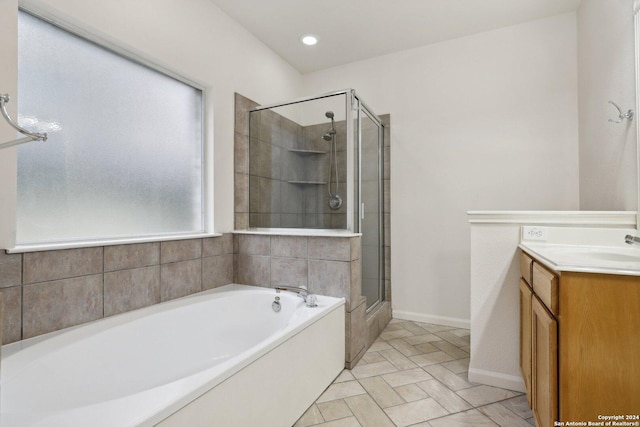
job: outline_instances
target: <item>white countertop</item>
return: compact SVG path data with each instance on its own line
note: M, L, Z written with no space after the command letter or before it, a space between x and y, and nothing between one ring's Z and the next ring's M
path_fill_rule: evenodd
M640 245L627 245L624 241L626 234L637 235L637 229L609 229L536 227L546 229L545 240L533 240L522 237L519 247L531 255L550 269L560 272L564 271L594 273L640 276Z

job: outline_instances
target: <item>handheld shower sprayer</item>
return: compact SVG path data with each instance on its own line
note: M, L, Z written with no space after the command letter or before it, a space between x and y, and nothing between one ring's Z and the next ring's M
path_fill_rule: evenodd
M342 199L338 194L339 188L338 165L337 154L336 131L333 111L326 111L325 116L331 120L331 129L323 135L323 140L332 142L329 151L330 155L329 162L329 183L328 187L329 199L329 205L332 210L336 210L340 208L342 204ZM331 177L333 168L335 168L335 181L336 191L334 194L331 190Z
M331 128L329 132L328 132L323 135L323 139L327 141L331 141L333 137L336 133L335 127L334 114L332 111L328 111L324 114L327 118L331 119Z

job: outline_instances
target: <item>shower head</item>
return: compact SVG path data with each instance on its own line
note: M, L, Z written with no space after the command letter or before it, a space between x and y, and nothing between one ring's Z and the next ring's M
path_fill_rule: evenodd
M324 114L327 118L331 119L331 130L323 135L323 139L327 141L332 141L333 137L336 133L335 126L334 115L333 111L328 111Z
M327 141L331 141L333 137L334 133L335 132L328 132L323 135L323 139Z
M325 114L326 117L332 119L333 121L334 117L334 113L331 111L327 111Z

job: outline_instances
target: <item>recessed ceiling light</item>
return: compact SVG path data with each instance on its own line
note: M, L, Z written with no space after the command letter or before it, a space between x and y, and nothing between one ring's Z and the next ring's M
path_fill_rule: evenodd
M316 45L318 41L318 37L314 35L310 34L307 34L300 37L300 41L304 44L310 46Z

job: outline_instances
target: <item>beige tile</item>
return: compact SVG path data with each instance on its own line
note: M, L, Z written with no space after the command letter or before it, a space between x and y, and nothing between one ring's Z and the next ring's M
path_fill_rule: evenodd
M470 336L470 330L466 329L456 329L451 331L454 335L461 337L465 337Z
M518 427L529 427L529 423L524 419L520 417L500 403L495 403L477 408L480 412L491 419L497 424L501 426Z
M25 253L23 257L23 283L27 284L30 283L42 282L74 277L84 276L103 272L103 247L92 247L87 248L60 250L40 252Z
M403 328L402 329L389 331L389 332L385 331L381 333L380 337L381 339L386 341L401 338L413 336L413 334L407 330Z
M428 421L432 427L467 427L471 426L476 427L492 427L497 425L490 420L475 409Z
M354 238L350 238L350 250L351 260L361 259L362 253L361 241L361 237L352 237Z
M441 365L437 364L435 365L429 365L424 367L423 369L434 377L451 390L456 391L471 387L474 385L464 380L457 375Z
M383 379L389 384L393 387L416 383L422 381L433 379L433 377L420 368L416 368L414 369L406 370L382 375Z
M415 384L406 384L408 385L399 386L394 388L397 393L402 397L405 402L411 402L424 399L430 396Z
M455 359L462 359L469 358L469 353L463 350L447 341L442 340L433 343L434 346L450 355Z
M28 285L23 286L23 339L73 326L101 318L103 314L103 278L102 274L93 275Z
M378 339L369 347L369 351L378 351L382 350L391 349L392 347L384 341L380 339Z
M0 288L15 286L22 284L22 254L6 254L4 250L0 250Z
M390 323L387 327L383 332L388 332L400 330L404 330L406 328L403 328L402 323L405 323L403 322L397 322L393 321L395 322L390 322Z
M253 235L238 235L238 253L246 255L263 255L267 256L271 254L271 236Z
M215 256L233 254L233 233L226 233L218 237L206 238L202 240L202 257L211 257Z
M417 383L416 385L422 389L427 393L443 407L451 413L467 410L472 408L465 400L461 398L454 392L435 379Z
M238 283L242 284L260 286L267 286L270 282L270 257L266 256L256 256L239 254L237 257L238 273L237 279Z
M433 342L425 342L427 343L418 344L413 347L420 351L419 352L418 354L423 353L430 353L435 351L439 351L439 348L435 346Z
M464 359L459 359L454 361L446 362L442 363L442 367L443 366L451 371L456 374L460 374L468 371L470 361L469 357Z
M271 241L271 255L275 257L300 258L307 258L308 248L307 237L297 236L272 236Z
M534 416L533 415L528 403L526 395L523 395L506 400L499 403L509 409L520 417L524 419L528 419Z
M386 360L385 362L374 363L365 365L358 365L351 371L354 376L358 379L366 378L369 377L398 371L399 370Z
M248 135L249 129L249 115L248 110L252 109L258 106L258 104L251 100L235 92L234 104L235 118L234 127L235 131L240 133L244 135Z
M341 373L334 381L334 383L337 383L342 382L355 380L355 378L352 374L350 370L344 369Z
M362 293L362 261L360 258L349 263L350 269L350 283L349 288L350 292L348 298L348 304L352 303L358 299ZM376 333L376 338L380 334Z
M16 286L14 287L4 288L0 290L3 295L2 298L2 318L0 323L2 327L2 344L12 343L18 341L22 338L22 286Z
M350 293L349 288L351 272L350 267L350 262L315 260L309 259L308 263L309 281L309 289L313 292L323 295L339 297L349 297Z
M412 345L408 344L403 338L396 339L387 341L387 343L393 347L405 356L411 356L419 354L424 353L424 351L422 351Z
M109 316L152 305L160 302L160 265L145 267L135 269L123 270L105 273L104 278L104 316Z
M324 423L317 425L317 427L362 427L355 417L350 417L337 420Z
M402 327L410 332L414 335L422 335L428 333L428 331L423 328L418 324L414 322L409 321L402 324Z
M129 269L150 266L160 264L160 242L146 243L110 246L104 247L104 272Z
M371 363L375 363L382 362L386 360L380 353L373 351L368 350L364 355L361 360L360 359L359 365L363 365Z
M362 387L358 381L347 381L345 382L335 383L329 386L322 395L318 398L316 402L321 403L341 399L348 397L367 393Z
M456 329L453 327L443 325L439 325L424 323L417 323L418 325L426 330L431 333L434 333Z
M350 238L336 237L309 237L308 242L308 255L309 259L338 261L351 261L351 245Z
M398 427L402 427L430 420L431 419L443 416L449 413L434 400L430 398L420 400L400 405L385 409L385 411Z
M186 239L188 240L166 241L160 243L160 259L162 264L197 259L202 257L202 239Z
M356 356L363 353L362 352L365 348L367 339L366 320L366 305L363 301L359 306L349 313L346 313L346 320L348 324L346 326L348 342L347 353L347 360L350 362L356 360ZM310 286L310 290L316 290Z
M319 424L325 421L320 412L316 404L313 404L298 420L294 425L294 427L306 427Z
M441 351L436 351L438 352L433 352L425 354L415 356L411 356L410 359L415 363L420 366L425 366L438 363L449 361L455 359L446 353Z
M406 342L412 345L416 345L426 343L428 343L441 340L441 338L435 335L430 333L427 333L423 335L411 336L403 338Z
M348 417L353 416L353 414L346 404L344 400L340 399L341 400L336 400L327 402L319 403L317 405L325 421L333 421L339 419Z
M356 417L360 424L364 426L389 427L395 427L392 422L383 411L370 396L365 394L366 395L362 395L345 398L345 402Z
M253 212L258 210L254 207L255 203L251 203L251 211L249 204L249 175L242 173L236 173L234 175L234 212ZM252 201L256 200L255 197L258 192L256 191L251 193Z
M247 230L249 227L249 214L247 213L235 213L234 216L234 229L237 230Z
M249 168L249 152L248 154L249 146L249 140L248 136L243 134L239 132L234 132L234 172L239 173L248 174Z
M461 337L455 334L451 331L444 331L442 332L437 332L436 335L447 341L455 346L460 347L469 345L469 336Z
M381 350L379 353L393 365L399 370L405 370L412 369L417 367L417 365L398 351L394 349L389 349L387 350Z
M292 258L285 258L271 257L271 287L280 286L307 287L308 283L308 259Z
M359 382L380 407L383 408L405 403L395 390L379 376L360 379Z
M481 406L518 396L520 394L509 390L483 385L473 387L456 392L475 407Z
M161 301L166 301L195 293L202 290L202 259L191 260L166 264L161 265L160 273L161 285L160 291Z
M229 284L233 282L233 254L214 256L202 259L202 286L203 290L206 290Z

